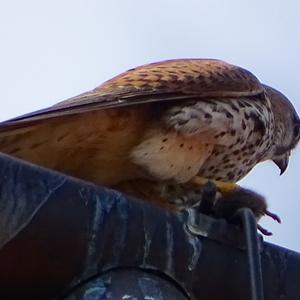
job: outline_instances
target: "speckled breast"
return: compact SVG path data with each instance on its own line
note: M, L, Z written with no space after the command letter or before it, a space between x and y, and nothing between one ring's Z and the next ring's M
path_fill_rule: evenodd
M272 147L274 127L274 117L271 108L270 102L266 97L257 96L253 97L228 99L215 99L206 104L206 111L209 107L213 116L215 112L222 112L231 119L231 126L222 130L215 135L217 142L212 154L200 169L199 175L211 179L225 181L237 181L244 177L255 165L261 161L268 159L268 155Z

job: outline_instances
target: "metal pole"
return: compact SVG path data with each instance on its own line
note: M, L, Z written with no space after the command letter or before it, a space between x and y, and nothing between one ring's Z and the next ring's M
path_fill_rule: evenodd
M244 230L246 238L249 271L251 294L251 300L264 300L264 295L262 275L260 254L259 247L259 241L257 231L257 222L253 213L249 208L242 208L239 213L242 219Z

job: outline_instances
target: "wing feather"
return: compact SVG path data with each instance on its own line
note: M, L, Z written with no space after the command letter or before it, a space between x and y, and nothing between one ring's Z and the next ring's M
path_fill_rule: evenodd
M93 90L58 103L51 107L33 112L1 123L0 126L0 132L32 125L45 119L61 117L65 115L74 114L95 110L126 106L152 102L195 99L199 99L207 97L235 97L256 95L262 93L264 89L262 85L259 81L253 74L246 70L219 60L205 59L179 59L150 64L138 67L121 74L106 82Z

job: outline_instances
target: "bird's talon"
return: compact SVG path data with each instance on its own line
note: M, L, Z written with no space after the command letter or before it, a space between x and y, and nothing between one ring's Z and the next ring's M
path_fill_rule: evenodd
M257 224L257 228L263 235L267 236L271 236L274 234L263 227L261 225Z
M281 220L279 216L278 215L267 210L265 211L265 215L266 215L270 217L274 220L278 222L279 223L281 223Z
M228 193L233 192L239 188L239 187L236 183L230 182L214 181L213 182L216 186L218 190L222 193Z
M233 192L239 188L239 187L240 186L233 182L225 182L216 180L212 180L205 178L197 176L195 176L191 181L191 183L197 185L201 186L205 186L208 182L211 182L216 186L217 190L221 192L222 193L228 193Z

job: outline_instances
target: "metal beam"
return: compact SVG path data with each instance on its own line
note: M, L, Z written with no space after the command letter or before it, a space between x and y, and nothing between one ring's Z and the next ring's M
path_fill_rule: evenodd
M251 299L249 293L247 244L243 230L224 221L188 211L180 213L171 213L140 200L131 198L113 190L97 186L2 155L0 161L0 299L63 299L77 293L83 287L97 278L104 278L108 274L116 274L117 279L121 271L149 274L164 285L172 285L179 295L188 299L207 299L211 300L236 299ZM262 273L265 300L299 299L300 291L300 254L265 242L260 242ZM130 282L125 280L119 288L130 287Z

